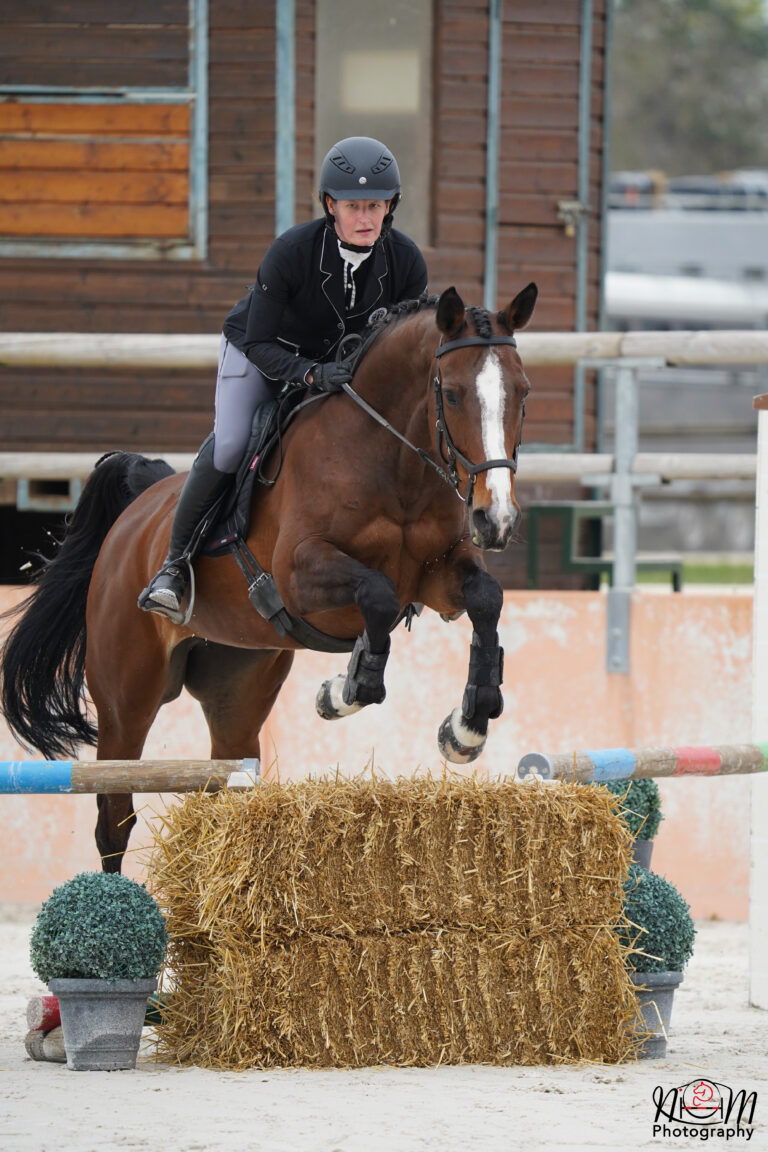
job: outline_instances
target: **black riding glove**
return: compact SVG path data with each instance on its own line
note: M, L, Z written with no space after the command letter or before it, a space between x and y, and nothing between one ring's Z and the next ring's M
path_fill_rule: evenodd
M352 380L352 373L346 364L333 362L315 364L311 370L312 382L310 386L315 391L327 393L339 392L343 384L348 383Z

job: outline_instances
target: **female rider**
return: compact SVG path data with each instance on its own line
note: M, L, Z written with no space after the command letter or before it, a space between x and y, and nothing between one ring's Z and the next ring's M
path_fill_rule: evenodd
M234 306L225 320L220 348L213 433L203 442L181 492L163 565L140 595L139 606L179 621L193 558L190 547L196 529L231 482L246 449L256 408L279 393L285 383L305 383L318 392L334 392L351 379L350 373L333 361L339 341L348 333L361 333L372 312L421 295L427 287L427 270L421 251L406 235L392 228L392 217L402 192L396 159L385 145L369 137L350 137L331 147L321 166L319 196L325 217L291 228L275 240L266 253L249 293Z

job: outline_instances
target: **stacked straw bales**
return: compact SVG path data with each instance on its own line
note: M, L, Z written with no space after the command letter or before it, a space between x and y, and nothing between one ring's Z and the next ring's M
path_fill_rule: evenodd
M633 1053L634 997L615 927L622 917L622 881L627 869L629 838L607 791L570 785L551 787L449 777L414 780L339 779L264 785L250 793L193 794L166 814L151 861L152 886L168 915L170 1006L158 1035L162 1058L220 1068L292 1066L432 1065L442 1063L534 1064L582 1059L615 1062Z

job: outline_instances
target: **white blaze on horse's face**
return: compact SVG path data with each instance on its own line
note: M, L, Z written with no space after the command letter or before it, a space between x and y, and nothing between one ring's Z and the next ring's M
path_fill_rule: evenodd
M512 458L505 444L505 392L503 372L498 355L494 349L490 349L476 380L476 385L481 414L484 456L486 460ZM491 500L491 505L488 513L495 523L498 536L505 541L518 519L519 510L514 502L512 492L512 471L505 467L497 467L484 472L486 486Z

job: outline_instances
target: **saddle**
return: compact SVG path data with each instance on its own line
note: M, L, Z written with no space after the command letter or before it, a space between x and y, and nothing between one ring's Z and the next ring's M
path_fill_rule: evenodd
M224 555L233 550L238 539L246 539L255 484L271 487L279 476L283 461L283 435L299 411L312 402L324 398L321 394L308 396L304 385L287 384L276 398L265 402L256 410L247 446L230 491L224 496L222 504L215 510L215 521L205 526L199 554L214 556Z

